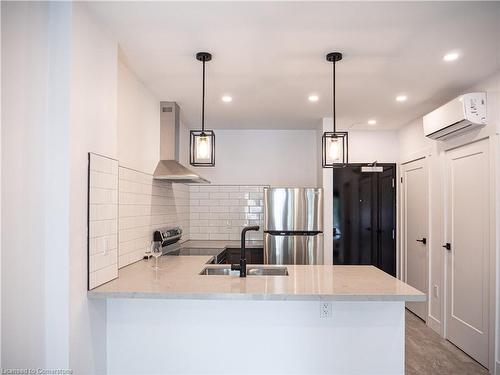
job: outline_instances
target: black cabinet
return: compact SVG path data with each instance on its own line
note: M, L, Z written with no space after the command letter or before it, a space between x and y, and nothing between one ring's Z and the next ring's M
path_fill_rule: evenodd
M226 263L229 264L237 264L239 263L240 255L240 249L234 248L227 248L226 251ZM247 255L247 260L248 258L248 253Z
M255 248L246 248L246 256L247 264L263 264L263 248ZM241 248L226 248L226 260L227 264L239 264L241 252Z
M264 262L263 248L252 248L250 249L251 257L251 261L247 263L254 264L263 264Z

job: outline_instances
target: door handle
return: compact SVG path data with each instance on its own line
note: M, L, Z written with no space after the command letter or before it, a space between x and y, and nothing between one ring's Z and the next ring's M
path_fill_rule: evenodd
M441 247L448 249L446 250L451 250L451 244L450 243L446 243L446 244Z
M419 242L423 243L424 245L428 242L427 241L425 237L419 240L418 238L416 241Z

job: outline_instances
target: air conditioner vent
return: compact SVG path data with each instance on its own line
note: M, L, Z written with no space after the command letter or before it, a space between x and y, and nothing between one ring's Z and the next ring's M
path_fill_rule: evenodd
M486 102L486 93L482 92L465 94L453 100L423 117L424 135L432 139L439 140L445 140L471 130L479 128L486 124L486 115L487 111Z

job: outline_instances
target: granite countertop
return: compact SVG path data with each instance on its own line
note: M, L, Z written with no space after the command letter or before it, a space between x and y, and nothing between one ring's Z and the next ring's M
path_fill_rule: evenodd
M140 261L119 270L119 277L88 292L89 298L144 298L167 299L237 299L260 300L328 300L351 301L425 301L425 294L372 266L287 265L289 276L249 276L245 278L230 276L198 275L213 258L209 256L186 256L160 257L159 264L162 269L158 271L152 270L153 261ZM227 267L227 265L210 265L210 267Z

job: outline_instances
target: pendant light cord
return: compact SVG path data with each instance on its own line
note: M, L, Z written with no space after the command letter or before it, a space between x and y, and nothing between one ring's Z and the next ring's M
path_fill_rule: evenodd
M336 76L336 67L335 65L336 63L334 59L333 64L333 108L333 131L335 134L336 130L336 96L335 98L336 92L336 80L335 82Z
M204 126L205 108L205 60L203 60L203 66L202 91L202 134L204 134Z

